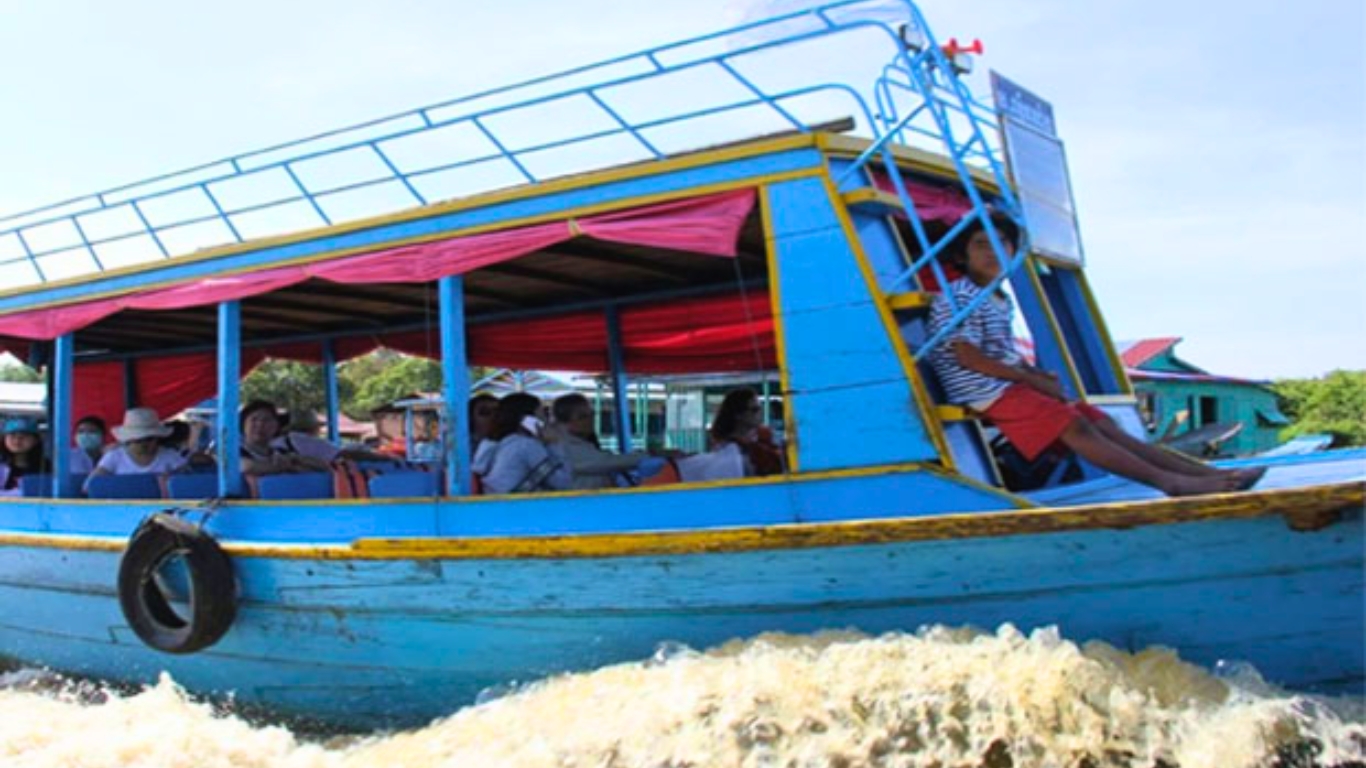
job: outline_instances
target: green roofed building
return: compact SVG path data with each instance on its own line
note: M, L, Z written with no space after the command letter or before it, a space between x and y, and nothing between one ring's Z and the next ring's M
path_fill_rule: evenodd
M1279 433L1290 421L1277 409L1277 401L1267 382L1212 374L1176 356L1174 348L1181 340L1178 336L1117 343L1121 357L1132 381L1149 431L1157 439L1196 455L1241 456L1268 450L1280 443Z

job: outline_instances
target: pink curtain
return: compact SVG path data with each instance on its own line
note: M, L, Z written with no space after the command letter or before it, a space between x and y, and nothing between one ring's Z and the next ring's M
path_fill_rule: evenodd
M124 309L174 309L201 306L268 293L313 278L348 284L407 282L425 282L523 256L583 234L605 240L674 249L719 256L735 257L739 232L756 199L753 190L746 189L585 217L388 249L336 260L270 269L242 275L206 278L167 287L58 307L21 312L0 317L0 336L46 340L73 331Z
M930 220L954 223L973 207L966 196L956 189L934 187L904 179L905 185L920 218L924 220ZM880 171L874 171L874 181L879 190L896 193L895 186L888 175Z

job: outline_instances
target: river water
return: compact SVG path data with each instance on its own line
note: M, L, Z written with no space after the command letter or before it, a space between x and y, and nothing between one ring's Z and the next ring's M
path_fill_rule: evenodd
M279 724L249 722L187 697L169 678L141 692L115 692L35 670L19 670L0 677L0 766L351 768L365 766L540 766L596 768L713 766L853 768L857 766L1117 768L1121 767L1366 766L1366 701L1302 697L1271 688L1250 668L1231 665L1211 673L1156 647L1132 655L1100 643L1076 644L1047 629L1025 634L1007 625L989 633L939 627L875 637L846 633L767 635L706 650L662 647L654 658L541 681L510 691L491 692L484 701L414 731L343 736L296 733Z

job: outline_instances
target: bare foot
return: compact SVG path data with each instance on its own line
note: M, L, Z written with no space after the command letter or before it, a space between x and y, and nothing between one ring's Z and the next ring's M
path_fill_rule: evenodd
M1266 473L1268 467L1252 467L1232 472L1237 480L1234 490L1248 490L1255 486L1262 478Z
M1209 476L1190 476L1173 474L1167 483L1158 487L1170 496L1176 497L1191 496L1232 491L1237 489L1238 478L1227 473Z

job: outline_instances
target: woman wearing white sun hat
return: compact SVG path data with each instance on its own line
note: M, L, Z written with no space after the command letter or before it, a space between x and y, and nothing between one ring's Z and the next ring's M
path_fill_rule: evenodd
M171 427L164 426L154 409L142 407L127 410L122 425L113 427L112 432L119 445L109 450L100 460L90 476L125 474L164 474L181 470L186 464L186 458L174 449L161 446L160 440L171 433Z

